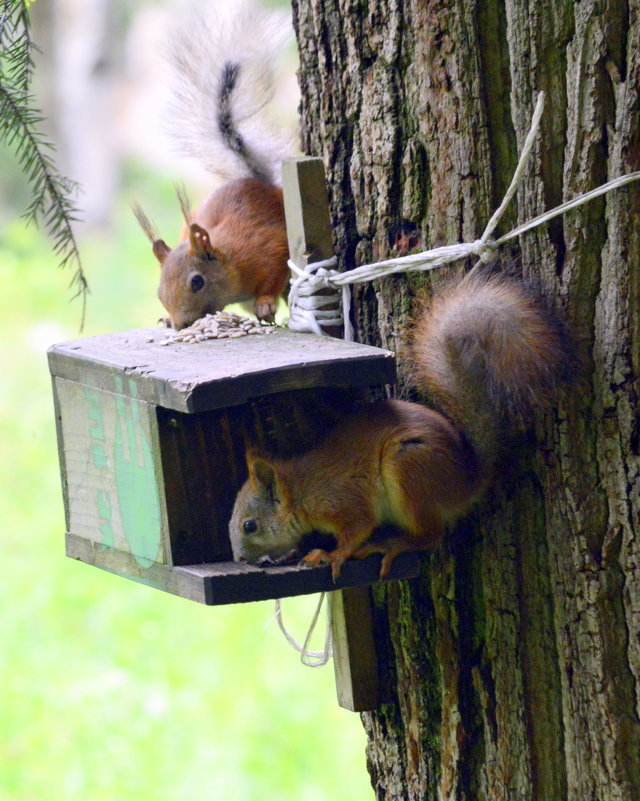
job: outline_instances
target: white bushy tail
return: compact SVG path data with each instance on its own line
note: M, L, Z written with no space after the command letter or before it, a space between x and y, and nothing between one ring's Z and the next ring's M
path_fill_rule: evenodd
M253 177L269 183L280 184L280 162L295 153L292 132L279 129L268 120L264 110L274 96L274 65L276 57L292 37L291 23L286 12L266 11L247 3L228 9L219 4L214 8L209 4L197 3L187 15L184 24L172 32L169 43L172 99L168 121L169 133L183 151L197 159L204 168L226 180L243 177Z

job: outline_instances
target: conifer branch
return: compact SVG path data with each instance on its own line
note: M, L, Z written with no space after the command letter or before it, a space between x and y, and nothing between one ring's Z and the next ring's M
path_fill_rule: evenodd
M26 0L0 0L0 139L14 150L20 167L30 183L32 199L23 216L29 222L44 226L53 239L53 250L59 259L59 268L76 265L71 285L74 290L73 298L80 297L82 302L81 329L84 325L88 287L72 225L77 219L77 210L71 198L77 187L75 183L60 174L52 160L53 145L47 141L38 127L45 117L35 106L29 91L33 70L33 52L35 48L30 36L30 21Z

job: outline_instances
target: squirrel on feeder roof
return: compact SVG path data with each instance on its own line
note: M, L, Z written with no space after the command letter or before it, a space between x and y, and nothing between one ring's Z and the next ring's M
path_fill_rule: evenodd
M284 37L278 14L263 14L258 25L244 11L225 19L194 19L180 32L172 34L171 48L174 84L170 120L173 137L209 171L227 180L192 215L183 192L177 193L185 220L180 243L173 249L166 244L141 208L134 204L135 214L162 267L158 295L175 330L187 327L198 319L231 303L253 300L253 308L258 319L273 323L278 301L288 282L288 249L282 190L277 184L277 170L282 159L291 154L291 147L280 133L260 123L259 113L273 95L271 58ZM251 22L250 42L245 33Z

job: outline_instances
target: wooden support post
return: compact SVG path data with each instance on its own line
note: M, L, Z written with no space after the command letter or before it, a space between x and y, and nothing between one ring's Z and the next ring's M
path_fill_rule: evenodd
M342 707L355 711L371 710L378 706L378 675L374 642L370 594L367 588L350 588L332 593L332 626L334 642L334 659L338 702ZM303 269L308 263L333 257L333 244L324 168L321 158L304 157L283 162L282 172L286 221L291 260ZM342 337L343 327L328 327L324 329L329 336Z
M331 222L328 203L324 166L321 158L313 157L284 160L282 167L282 172L285 212L290 258L298 267L303 268L309 263L329 259L334 255ZM328 335L342 338L344 329L340 326L324 328ZM324 308L330 310L339 307L335 304ZM326 294L320 290L317 294Z
M373 633L371 595L369 587L351 587L331 594L331 621L333 637L335 678L339 705L347 709L358 712L367 711L377 708L379 701L377 660Z

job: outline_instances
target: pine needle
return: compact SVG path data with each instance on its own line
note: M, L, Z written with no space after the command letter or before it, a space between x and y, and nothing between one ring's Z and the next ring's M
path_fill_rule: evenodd
M13 149L19 165L30 183L32 199L23 215L26 220L46 229L51 236L53 250L58 258L60 268L76 267L70 286L74 291L72 298L81 297L82 307L80 329L84 328L87 295L89 290L72 225L77 219L77 210L71 198L77 188L76 184L60 174L53 162L52 155L54 148L38 128L44 117L36 107L29 91L33 70L33 53L36 48L30 37L30 19L25 0L0 0L0 140Z

